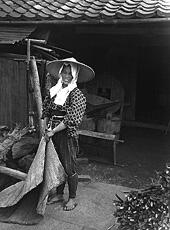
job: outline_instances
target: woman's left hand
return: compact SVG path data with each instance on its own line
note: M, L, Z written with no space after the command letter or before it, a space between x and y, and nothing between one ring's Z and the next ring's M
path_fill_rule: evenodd
M54 134L54 132L53 131L49 131L47 130L45 134L45 137L46 141L49 141L50 139Z

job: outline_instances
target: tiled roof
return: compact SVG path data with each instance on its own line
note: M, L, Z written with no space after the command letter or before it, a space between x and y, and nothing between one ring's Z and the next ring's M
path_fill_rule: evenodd
M0 21L30 21L53 20L80 20L85 19L89 20L94 19L111 19L142 18L157 17L170 17L170 0L0 0Z
M25 26L27 27L21 26L17 27L11 26L5 27L7 26L0 26L0 44L3 43L10 44L14 44L14 43L24 39L28 37L35 29L36 27Z

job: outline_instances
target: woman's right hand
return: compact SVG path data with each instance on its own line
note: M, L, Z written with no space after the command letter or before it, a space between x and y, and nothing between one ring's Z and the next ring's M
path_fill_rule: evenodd
M42 130L42 136L44 137L46 133L47 129L47 127L43 127Z
M44 133L46 134L44 136L46 141L47 143L54 134L53 130L48 130Z
M44 118L44 120L42 126L42 136L45 136L45 134L48 128L47 122L47 118Z

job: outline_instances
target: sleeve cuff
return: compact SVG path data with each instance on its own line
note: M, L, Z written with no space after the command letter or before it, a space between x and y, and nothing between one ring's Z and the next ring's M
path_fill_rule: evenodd
M64 117L63 122L66 127L68 127L68 121L67 117Z
M49 117L49 114L45 113L43 113L41 117L41 119L45 119L43 118Z

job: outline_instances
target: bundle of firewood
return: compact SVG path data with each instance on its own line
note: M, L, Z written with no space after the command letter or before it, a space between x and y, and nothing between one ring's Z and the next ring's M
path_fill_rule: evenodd
M157 177L154 179L154 183L152 183L150 187L137 191L132 191L126 194L126 200L122 199L120 196L116 195L118 199L114 203L117 209L114 214L117 220L118 229L125 230L170 230L170 217L169 208L170 202L169 204L170 194L170 172L167 168L165 171L157 173Z
M27 127L22 128L18 124L14 129L10 130L7 132L5 132L5 135L1 135L0 142L0 165L7 166L11 168L17 169L22 171L27 172L34 158L39 142L38 138L36 138L34 134L31 134L29 128Z

